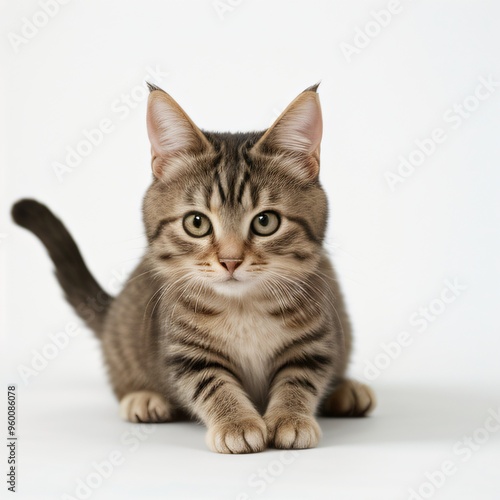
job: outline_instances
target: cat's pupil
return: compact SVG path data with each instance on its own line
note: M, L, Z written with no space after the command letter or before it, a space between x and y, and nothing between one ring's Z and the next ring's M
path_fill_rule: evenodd
M201 216L197 215L195 217L194 215L193 223L194 227L198 229L200 228L202 224L202 220Z
M259 216L259 221L260 225L265 227L266 226L269 224L269 216L265 214Z

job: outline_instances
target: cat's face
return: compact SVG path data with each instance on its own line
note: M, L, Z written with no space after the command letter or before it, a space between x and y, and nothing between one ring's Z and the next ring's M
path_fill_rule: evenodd
M156 177L145 198L144 209L146 227L150 244L150 255L158 272L168 276L181 287L192 286L192 291L207 286L222 294L237 295L259 291L269 294L283 294L289 287L298 286L316 266L321 256L321 245L325 230L327 209L325 195L317 180L321 117L316 91L309 90L300 95L269 130L264 133L236 134L202 133L168 95L155 89L151 94L148 118L148 126L153 152L153 170Z

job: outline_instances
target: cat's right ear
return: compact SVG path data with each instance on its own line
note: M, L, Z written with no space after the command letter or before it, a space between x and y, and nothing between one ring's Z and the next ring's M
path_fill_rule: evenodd
M147 130L152 149L152 167L154 175L158 178L164 179L174 174L175 166L178 162L172 161L177 157L184 154L189 155L201 154L211 149L211 145L199 128L193 122L185 112L170 95L155 86L148 84L151 91L149 95L147 110ZM171 165L172 171L168 172Z

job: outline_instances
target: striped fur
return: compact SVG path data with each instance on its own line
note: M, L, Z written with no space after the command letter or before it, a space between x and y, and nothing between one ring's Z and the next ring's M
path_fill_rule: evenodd
M152 86L148 114L148 128L152 145L152 166L155 177L145 197L143 211L149 247L144 258L98 324L111 383L121 403L123 417L133 421L167 421L188 413L208 426L207 442L211 449L229 454L259 451L270 445L282 448L305 448L317 445L320 433L315 413L364 415L373 405L374 398L367 387L344 381L351 347L350 327L334 271L323 246L327 217L326 196L318 180L319 156L318 122L304 128L300 120L321 120L315 87L300 95L269 131L252 133L212 133L199 131L170 96ZM282 222L274 235L263 237L250 232L253 217L269 210L279 213ZM196 239L185 232L182 221L185 214L196 211L211 219L212 232ZM231 280L220 259L241 260ZM162 136L173 133L175 142ZM62 262L54 261L59 270Z

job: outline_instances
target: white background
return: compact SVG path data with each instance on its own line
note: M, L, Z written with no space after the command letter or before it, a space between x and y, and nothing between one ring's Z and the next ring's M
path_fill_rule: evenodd
M398 14L347 61L340 44L353 44L355 36L389 1L296 1L222 0L230 8L220 16L212 1L70 1L30 39L15 48L12 40L42 7L34 0L3 1L1 10L2 104L0 253L2 260L2 352L5 383L18 384L18 498L61 498L66 493L74 496L78 477L84 479L115 450L125 458L91 495L92 499L126 498L223 499L268 498L407 499L412 488L431 499L500 499L499 432L482 430L490 412L500 411L498 288L499 277L500 87L456 126L445 118L464 100L474 108L473 96L481 77L500 81L500 5L493 1L401 1ZM366 382L366 363L387 364L371 382L379 397L379 408L369 420L321 420L324 435L319 448L292 455L273 451L247 456L221 456L210 453L203 444L204 429L189 422L156 426L136 450L128 433L137 428L118 419L116 402L108 387L97 340L85 329L24 384L18 371L52 343L50 336L79 321L63 300L46 253L32 235L10 223L9 206L20 197L34 197L46 203L64 220L79 243L90 268L104 287L116 293L118 280L133 268L145 248L140 211L142 196L151 178L142 86L149 67L159 69L163 76L157 83L174 96L199 126L208 130L263 130L301 90L319 80L324 119L321 178L329 196L331 213L328 243L342 280L355 329L356 341L351 373ZM115 129L60 182L53 171L54 162L64 162L68 147L76 147L85 133L107 117ZM437 128L443 128L447 139L392 191L384 173L397 171L400 154L406 157ZM422 483L448 459L455 470L438 489ZM465 287L451 304L438 303L446 279ZM381 346L394 341L402 331L413 341L389 359ZM410 318L430 304L441 313L417 326ZM139 99L124 110L121 100L133 92ZM455 444L466 436L474 436L471 445Z

